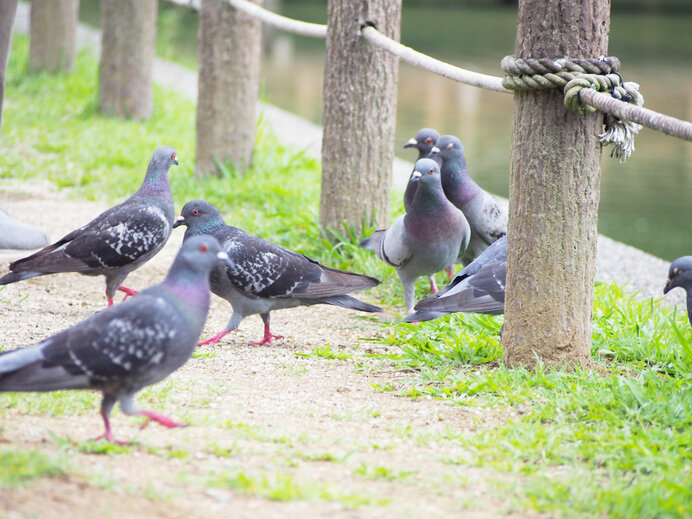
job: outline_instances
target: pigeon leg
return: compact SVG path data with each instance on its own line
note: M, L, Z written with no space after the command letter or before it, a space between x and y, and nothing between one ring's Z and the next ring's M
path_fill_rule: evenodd
M148 420L142 424L141 428L145 428L151 420L155 421L160 424L168 428L181 427L185 427L186 424L177 422L162 414L154 411L143 410L137 409L134 404L133 395L131 394L125 394L120 399L120 405L121 409L126 415L135 416L145 416Z
M447 273L447 278L448 280L452 280L454 276L454 274L452 266L451 265L445 268L445 269Z
M133 296L139 293L138 291L131 289L121 285L116 289L125 293L123 300L124 302L129 296Z
M219 333L211 338L204 341L198 342L197 347L209 344L215 345L216 344L226 335L231 332L228 330L223 330L223 331Z
M269 313L265 314L260 314L264 322L264 335L262 340L258 342L249 342L250 345L271 345L273 339L279 339L283 336L271 334L270 329L270 324Z
M107 292L106 294L107 298L108 306L109 307L113 306L114 302L112 298L112 297L109 296Z
M437 293L438 291L434 277L434 275L430 275L429 277L430 283L430 291L433 293Z
M109 415L116 400L114 398L104 395L100 411L101 416L104 422L105 430L103 434L94 439L94 441L98 441L104 438L107 442L121 445L127 445L128 442L117 440L113 437L109 419Z

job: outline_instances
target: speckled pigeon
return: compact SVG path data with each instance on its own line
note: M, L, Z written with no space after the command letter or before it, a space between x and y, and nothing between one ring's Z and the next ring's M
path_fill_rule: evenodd
M507 233L508 215L508 206L507 202L483 190L471 179L467 167L463 148L458 138L450 135L443 135L438 140L432 152L432 156L439 155L442 161L441 170L442 183L445 194L452 203L464 212L472 231L470 242L463 259L467 263L479 255L492 243Z
M438 292L418 302L415 307L415 312L403 319L406 322L428 321L450 313L463 312L481 313L494 315L504 313L507 251L507 241L505 236L492 244L458 274L449 285Z
M417 159L428 158L440 135L436 130L429 128L423 128L417 132L416 136L408 141L404 146L404 148L414 147L419 151ZM418 183L416 182L410 182L410 177L404 195L404 205L406 212L410 208ZM440 157L430 157L440 164ZM415 172L415 167L411 174Z
M0 391L14 391L29 392L68 389L96 389L103 393L101 412L105 428L103 438L110 442L114 441L108 416L117 401L125 414L144 416L167 427L183 426L160 413L137 409L133 400L136 392L163 379L186 362L191 355L205 323L209 305L209 271L215 263L229 260L217 240L209 236L199 236L184 243L164 281L143 291L128 301L101 311L78 324L46 339L35 345L0 353Z
M0 278L0 286L34 277L61 272L76 272L89 276L104 275L106 279L106 294L108 305L112 305L116 290L125 292L125 298L138 292L121 285L128 274L149 260L164 246L171 234L175 213L168 176L170 166L178 163L175 150L167 145L156 149L149 163L144 180L138 191L122 203L104 212L87 224L71 232L56 242L30 256L16 261L10 265L10 273Z
M471 232L467 221L463 213L447 200L442 189L439 166L433 159L424 158L417 161L411 181L419 183L410 210L404 215L399 216L388 229L375 231L371 236L360 242L361 247L375 251L379 258L396 268L404 290L404 302L409 313L413 310L415 282L419 276L429 276L451 264L467 246Z
M216 344L224 336L237 328L245 317L259 313L264 323L264 335L262 341L250 343L260 345L271 344L273 339L281 337L270 333L270 312L278 309L317 304L329 304L367 312L380 312L381 308L361 301L346 294L371 288L379 284L378 279L349 272L328 268L309 258L254 236L236 227L226 225L219 211L211 204L202 200L194 200L185 204L174 226L187 225L184 241L198 235L208 234L217 238L231 259L231 266L213 268L211 275L211 291L232 304L233 313L225 329L213 337L199 344Z
M0 208L0 249L17 249L22 250L42 248L49 243L49 239L48 234L44 231L14 218Z
M685 289L687 294L687 304L688 318L692 326L692 256L683 256L675 260L670 266L668 280L664 289L664 294L676 287L681 287Z

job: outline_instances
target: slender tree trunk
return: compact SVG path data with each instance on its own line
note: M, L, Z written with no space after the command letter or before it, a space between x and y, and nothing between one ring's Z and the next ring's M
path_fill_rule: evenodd
M0 128L2 121L2 111L4 95L4 86L8 60L11 44L12 29L15 17L18 0L4 0L0 2Z
M564 108L562 97L552 92L517 92L515 96L512 135L507 289L505 307L506 323L504 329L505 363L533 367L539 357L548 366L589 365L590 359L592 306L600 180L600 147L596 138L601 129L603 115L598 113L579 116ZM607 54L610 0L520 0L515 55L522 58L560 57L589 58Z
M343 222L359 230L365 217L367 224L374 223L380 228L388 224L397 98L398 58L375 47L360 36L357 23L361 19L373 22L382 33L398 41L400 34L401 0L328 0L327 56L324 75L323 114L322 176L320 222L323 229L341 229Z
M30 49L27 69L35 71L63 72L71 70L74 65L76 54L76 30L78 23L79 0L32 0L30 7Z
M155 48L157 9L157 0L101 0L102 36L102 47L100 65L99 103L101 110L104 114L141 119L151 116L153 106L152 71Z
M199 71L197 117L197 147L196 170L197 175L212 173L219 175L220 171L214 161L230 162L243 171L250 163L255 144L256 122L256 111L259 95L259 81L261 46L261 22L235 9L222 0L203 0L199 14ZM260 5L262 0L253 0Z

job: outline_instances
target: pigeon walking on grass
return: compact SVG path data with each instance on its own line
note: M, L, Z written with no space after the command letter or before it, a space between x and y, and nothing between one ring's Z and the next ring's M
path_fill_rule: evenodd
M480 188L470 177L467 167L463 148L458 138L450 135L443 135L438 139L435 147L432 152L432 156L439 155L442 162L441 169L442 185L446 196L455 206L462 210L468 221L472 232L470 242L463 259L467 262L472 260L483 252L488 246L507 233L508 217L508 206L506 201L502 200Z
M669 271L669 278L664 289L664 294L676 287L681 287L685 289L687 294L687 304L688 318L692 326L692 256L683 256L675 260L671 265Z
M101 415L104 421L105 431L102 437L110 442L114 441L108 416L117 401L125 414L144 416L167 427L183 426L158 412L139 410L134 403L134 394L147 386L162 380L186 362L191 355L205 323L209 305L209 273L213 265L220 261L229 261L216 239L208 235L185 241L166 278L161 284L148 288L126 302L104 310L80 323L34 345L6 352L0 353L0 391L30 392L69 389L93 389L102 391Z
M154 152L148 166L144 180L138 191L122 203L106 211L87 224L71 232L56 242L25 258L16 261L10 265L10 273L0 278L0 286L38 276L62 272L75 272L89 276L104 275L106 279L106 294L108 305L112 306L116 290L124 292L125 298L138 292L121 285L129 274L151 258L164 246L171 234L175 213L168 176L169 167L178 163L175 150L168 146L161 146Z
M463 312L480 313L494 315L504 313L507 254L507 241L505 236L496 241L460 272L449 285L438 292L418 302L415 307L415 312L402 320L406 322L417 322L431 320L450 313Z
M404 215L399 216L388 229L375 231L371 236L360 242L361 247L376 252L377 256L388 264L396 268L404 290L404 302L409 313L413 310L415 282L419 276L430 276L450 265L467 246L471 232L464 214L445 197L442 189L439 166L433 159L424 158L417 161L411 181L419 184L412 202L411 209ZM434 280L431 276L431 290L436 291Z
M429 128L423 128L417 132L416 136L408 141L403 148L415 147L418 151L418 156L416 161L422 158L428 158L440 135L436 130ZM407 212L410 208L418 183L409 181L404 194L404 207ZM439 165L439 156L436 160ZM412 175L415 171L415 166L412 172Z
M211 291L231 304L233 308L233 313L225 329L213 337L199 344L216 344L224 336L237 328L245 317L259 313L264 323L264 335L262 341L251 343L259 345L271 344L272 340L281 337L270 333L270 312L278 309L317 304L329 304L367 312L380 312L381 308L361 301L346 294L368 289L380 284L378 279L349 272L328 268L309 258L249 234L238 228L226 225L219 211L211 204L202 200L194 200L185 204L174 226L186 225L185 242L195 236L208 234L217 238L230 258L231 265L216 267L211 274Z

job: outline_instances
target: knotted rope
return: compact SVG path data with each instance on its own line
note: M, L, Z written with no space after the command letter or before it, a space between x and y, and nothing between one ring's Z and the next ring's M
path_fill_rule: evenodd
M501 62L501 66L506 75L501 83L509 90L546 90L559 88L563 90L565 106L579 114L598 111L595 107L583 103L579 95L580 91L585 88L601 92L607 92L617 99L641 107L643 103L643 97L639 92L639 85L632 82L624 82L618 71L620 63L617 57L603 57L595 59L521 59L506 55ZM607 113L604 119L605 132L599 135L599 141L605 146L609 144L615 145L610 155L624 163L634 150L634 136L638 133L642 126Z

